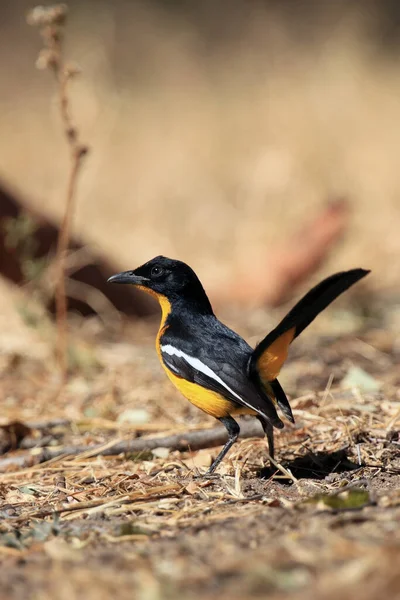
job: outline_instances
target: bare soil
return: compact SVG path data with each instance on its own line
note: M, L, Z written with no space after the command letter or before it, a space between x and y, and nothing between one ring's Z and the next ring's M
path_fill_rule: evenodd
M93 456L89 449L95 444L112 445L115 441L211 427L215 424L177 395L161 372L153 347L154 323L137 323L125 328L125 343L93 333L75 338L77 361L68 385L60 390L51 364L31 356L2 353L2 413L0 472L0 586L2 598L23 599L194 598L344 598L400 598L400 422L398 350L395 325L388 315L398 314L386 305L385 319L365 318L359 329L345 335L335 334L345 314L331 312L321 325L296 343L281 378L291 398L296 423L276 435L277 459L283 471L267 467L264 439L245 439L236 444L214 479L200 478L218 449L209 447L192 453L160 449L139 455ZM36 463L39 450L82 444L89 450L76 456L64 455L46 462ZM262 315L251 323L242 315L236 325L249 338L261 328ZM24 467L11 462L17 457L26 457Z

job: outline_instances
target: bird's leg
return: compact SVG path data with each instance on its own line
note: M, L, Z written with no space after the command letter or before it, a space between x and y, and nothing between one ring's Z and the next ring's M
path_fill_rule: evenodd
M270 422L265 419L259 416L257 417L260 422L267 437L269 455L272 460L274 460L274 434L273 427ZM271 468L273 468L273 464L270 464Z
M212 474L223 459L232 446L237 440L240 432L240 428L237 422L231 417L227 416L219 419L220 422L225 426L227 430L229 435L229 439L208 470L205 475L207 476Z

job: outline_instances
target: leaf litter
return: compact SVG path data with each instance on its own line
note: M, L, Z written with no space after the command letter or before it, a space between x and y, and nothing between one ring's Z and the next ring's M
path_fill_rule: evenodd
M218 448L178 449L157 443L145 451L112 453L123 444L195 433L209 436L216 424L179 397L165 379L149 341L153 325L148 323L149 335L131 336L132 361L112 361L111 340L95 340L93 352L98 351L93 372L75 370L67 386L55 397L56 385L49 366L26 356L17 362L2 356L0 490L0 585L4 598L111 598L168 598L223 598L293 597L347 598L362 595L367 599L400 593L399 561L400 557L400 431L399 358L394 329L366 325L358 334L344 335L314 333L297 342L281 378L290 397L296 422L276 435L277 462L272 469L266 465L267 442L257 433L235 445L214 478L200 479L216 454Z

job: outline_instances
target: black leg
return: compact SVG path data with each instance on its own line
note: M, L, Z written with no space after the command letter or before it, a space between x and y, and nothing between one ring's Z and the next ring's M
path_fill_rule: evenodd
M212 474L223 459L232 446L237 440L240 432L240 428L237 422L231 417L227 416L219 419L221 423L225 426L227 430L229 435L229 439L208 470L206 476Z
M260 422L267 437L268 443L269 455L274 461L274 434L273 427L270 422L265 419L261 416L257 417ZM273 467L272 463L270 467Z

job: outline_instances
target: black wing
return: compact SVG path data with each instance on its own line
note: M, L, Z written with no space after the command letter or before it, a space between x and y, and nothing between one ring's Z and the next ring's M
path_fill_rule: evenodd
M161 348L162 359L167 367L179 377L217 393L238 405L250 408L266 418L277 428L283 428L283 423L279 418L274 405L267 396L259 394L253 384L248 380L244 370L239 367L218 358L215 352L211 352L205 357L203 351L201 358L193 356L163 341Z

